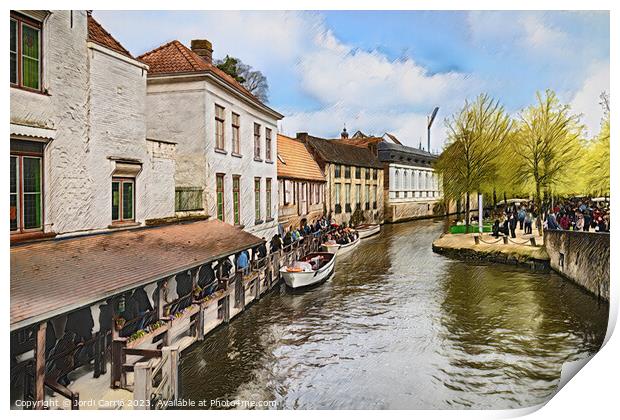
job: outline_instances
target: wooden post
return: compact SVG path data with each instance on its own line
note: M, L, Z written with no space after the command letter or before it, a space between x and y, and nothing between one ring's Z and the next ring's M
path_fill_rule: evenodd
M197 316L196 323L196 339L201 342L204 338L204 325L205 321L204 312L204 308L201 303Z
M111 359L111 373L110 377L111 381L111 388L122 388L126 385L125 380L125 375L123 371L123 366L126 361L126 356L123 350L126 344L126 338L116 338L112 340Z
M139 402L144 402L150 399L152 380L151 360L137 363L134 366L134 384L133 399ZM146 404L138 403L133 409L142 409L147 410L151 408Z
M35 387L34 398L35 396L36 409L44 409L43 403L45 398L44 392L45 374L45 357L46 335L47 322L41 322L36 330L35 357Z
M167 358L167 363L164 367L167 371L169 380L169 384L170 394L165 396L168 399L173 400L178 398L179 392L178 368L179 354L178 347L163 347L162 350L162 358Z

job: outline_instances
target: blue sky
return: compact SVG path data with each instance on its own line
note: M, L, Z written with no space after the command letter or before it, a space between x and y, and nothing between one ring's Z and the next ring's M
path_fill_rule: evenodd
M440 149L445 138L444 120L461 107L465 100L485 91L500 100L513 116L533 101L537 90L552 89L582 117L590 135L597 134L602 113L597 98L603 89L609 92L609 16L608 12L481 11L318 11L298 12L256 11L250 12L178 11L94 11L95 17L131 52L138 55L175 38L188 45L192 38L206 38L212 41L216 59L231 54L260 70L267 76L270 86L269 104L286 115L280 129L291 136L297 131L305 131L321 136L336 137L345 123L350 131L360 130L373 134L394 133L405 143L417 146L421 139L425 145L425 115L438 105L441 109L432 136L432 150Z

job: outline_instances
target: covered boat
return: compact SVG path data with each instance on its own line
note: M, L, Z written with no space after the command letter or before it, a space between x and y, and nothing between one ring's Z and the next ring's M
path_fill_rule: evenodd
M335 254L327 252L315 252L307 255L294 263L290 266L285 266L280 269L280 273L286 284L288 286L294 289L316 285L328 279L334 273L335 259Z
M358 233L361 239L369 237L379 233L381 228L380 224L364 224L356 227L355 228L355 229Z
M341 255L350 251L357 247L360 241L360 236L358 235L356 239L352 242L345 244L339 244L334 241L329 241L323 244L323 247L327 252L334 253L337 255Z

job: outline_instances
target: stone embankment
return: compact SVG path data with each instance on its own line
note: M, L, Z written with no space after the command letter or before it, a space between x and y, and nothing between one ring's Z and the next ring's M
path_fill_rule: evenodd
M548 271L550 267L548 255L541 236L521 235L514 239L510 239L506 245L503 238L495 238L487 233L480 236L480 240L477 244L475 238L478 234L443 234L433 242L432 247L434 252L454 258L468 261L491 262L522 266L541 271ZM536 245L532 245L530 240L533 236Z

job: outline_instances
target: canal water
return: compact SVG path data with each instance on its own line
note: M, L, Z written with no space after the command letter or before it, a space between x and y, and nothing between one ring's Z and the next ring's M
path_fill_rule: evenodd
M321 286L295 295L282 288L268 295L184 354L181 364L182 397L197 400L219 400L275 401L275 408L296 409L390 409L511 408L530 406L544 401L553 393L559 380L562 363L592 355L602 344L607 326L608 306L555 274L538 273L510 266L466 263L432 253L431 243L444 229L444 222L427 220L383 226L381 234L363 241L353 253L338 259L334 276Z

